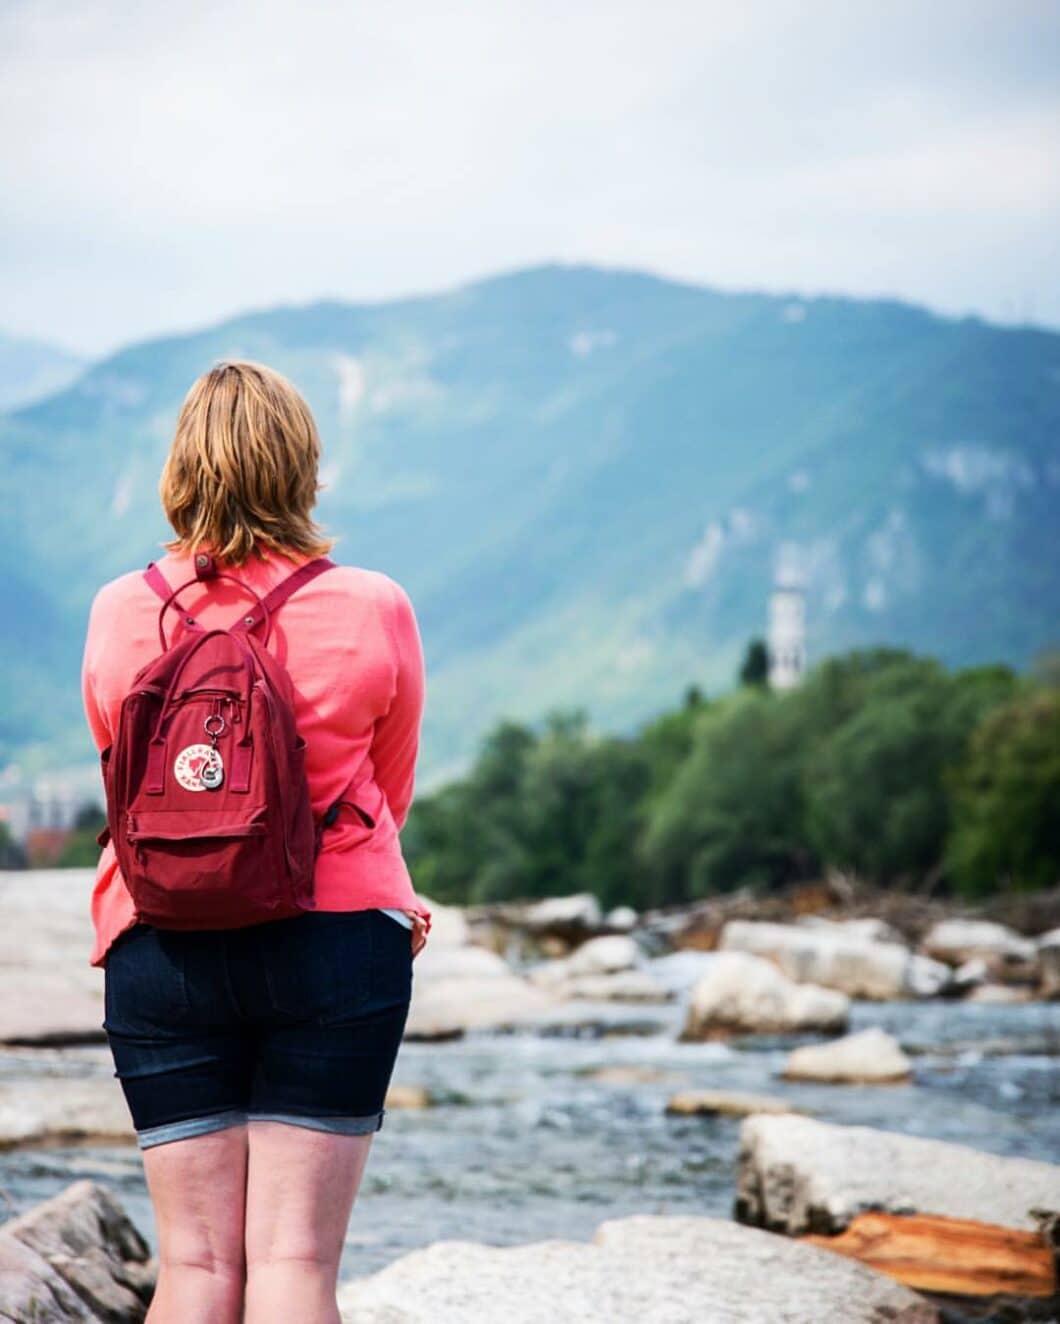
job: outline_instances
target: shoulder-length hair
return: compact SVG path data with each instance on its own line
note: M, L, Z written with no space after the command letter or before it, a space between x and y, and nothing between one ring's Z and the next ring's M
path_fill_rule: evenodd
M183 403L171 448L160 479L159 491L165 514L178 537L162 544L168 551L194 553L205 548L234 568L243 564L254 554L264 560L265 549L325 556L336 541L325 536L309 514L323 485L317 480L321 448L314 416L298 390L280 374L258 363L223 360L196 381Z

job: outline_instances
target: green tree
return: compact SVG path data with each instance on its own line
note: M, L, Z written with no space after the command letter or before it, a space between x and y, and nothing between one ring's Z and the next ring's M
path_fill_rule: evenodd
M1060 880L1060 689L1035 689L988 714L972 736L967 760L951 779L954 825L947 849L947 860L958 889L974 896L998 889L1021 890L1049 886Z
M695 728L693 748L651 810L642 843L642 856L652 879L651 890L658 901L681 901L750 883L774 884L806 870L810 863L802 843L801 822L800 752L795 707L750 690L712 707Z
M745 686L767 687L769 682L769 655L765 642L760 639L754 639L748 645L740 671L740 682Z

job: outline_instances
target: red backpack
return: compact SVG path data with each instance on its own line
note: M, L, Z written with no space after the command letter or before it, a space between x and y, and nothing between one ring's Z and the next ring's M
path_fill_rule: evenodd
M352 804L340 797L315 824L305 770L305 742L295 728L293 683L286 669L267 649L274 614L297 589L336 564L323 556L303 564L263 598L241 580L218 570L211 554L196 555L196 576L172 590L154 561L148 565L144 577L163 600L158 621L161 655L140 670L122 703L116 737L101 755L109 822L97 840L113 839L118 863L139 920L166 929L227 929L290 916L314 908L314 868L324 829L335 821L342 804ZM258 600L231 628L206 629L184 611L185 635L167 644L163 619L184 587L212 578L230 578ZM253 632L264 621L264 639Z

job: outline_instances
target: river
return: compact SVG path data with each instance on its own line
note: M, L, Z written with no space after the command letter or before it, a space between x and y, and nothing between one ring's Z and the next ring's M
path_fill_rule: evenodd
M460 1041L404 1044L394 1081L426 1087L437 1102L426 1111L388 1111L350 1226L341 1276L367 1274L408 1250L439 1239L458 1238L501 1244L549 1238L587 1238L602 1219L638 1212L731 1214L739 1120L723 1117L668 1117L665 1100L680 1088L708 1088L771 1093L824 1120L873 1126L952 1141L1001 1154L1060 1161L1060 1003L1001 1005L934 1001L853 1004L851 1030L877 1025L892 1031L915 1060L911 1084L865 1087L788 1084L777 1075L796 1038L684 1044L675 1040L681 1014L677 1004L636 1012L657 1026L647 1034L551 1033L470 1034ZM154 1231L136 1147L85 1145L10 1150L0 1155L0 1183L11 1213L52 1194L77 1178L91 1177L114 1189L153 1244ZM106 1049L98 1047L0 1052L0 1081L41 1071L72 1076L111 1073Z

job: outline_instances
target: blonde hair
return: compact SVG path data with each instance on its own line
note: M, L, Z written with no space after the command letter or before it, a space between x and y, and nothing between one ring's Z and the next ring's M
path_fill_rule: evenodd
M318 470L321 448L317 427L308 405L294 386L277 372L254 362L221 361L197 380L183 402L171 448L161 475L159 491L165 515L178 536L161 546L176 553L208 549L233 568L242 565L253 553L264 560L263 549L325 556L336 541L324 536L310 515L320 489Z

